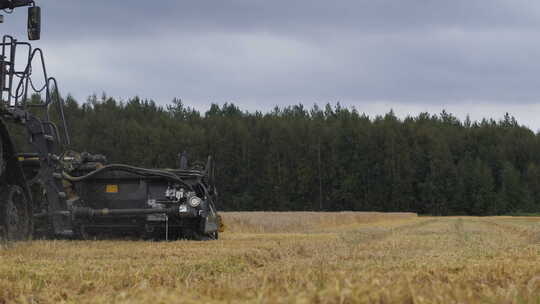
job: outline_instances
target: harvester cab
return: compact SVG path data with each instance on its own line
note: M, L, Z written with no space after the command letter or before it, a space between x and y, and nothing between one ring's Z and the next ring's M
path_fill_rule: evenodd
M4 35L0 44L0 214L0 238L7 240L29 239L33 233L33 218L42 199L46 198L51 212L45 213L49 220L49 233L58 235L71 233L66 228L66 220L62 214L56 214L52 210L63 210L66 202L62 179L62 167L61 160L64 147L70 140L56 79L48 75L42 50L34 47L29 43L20 41L9 35ZM32 0L0 0L0 8L9 14L12 10L21 7L28 7L28 38L33 41L40 38L41 11ZM28 142L32 147L33 153L18 154L14 142L8 123L20 125L26 129ZM24 171L25 163L36 161L38 170L30 179ZM51 111L52 105L56 110L61 129L51 119Z

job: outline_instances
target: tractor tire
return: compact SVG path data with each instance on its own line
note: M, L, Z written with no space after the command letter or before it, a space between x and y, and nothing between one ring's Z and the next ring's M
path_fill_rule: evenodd
M5 185L0 193L0 222L1 230L0 237L7 241L17 241L30 239L32 235L32 220L29 202L22 188L16 185Z

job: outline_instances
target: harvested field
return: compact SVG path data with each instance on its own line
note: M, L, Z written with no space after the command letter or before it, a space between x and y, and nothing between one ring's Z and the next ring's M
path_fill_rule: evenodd
M327 228L337 228L350 225L371 223L385 220L409 218L418 216L414 213L391 213L369 212L223 212L222 214L226 226L226 230L232 232L258 233L295 232L301 232L306 233L323 230Z
M332 214L294 213L225 213L224 217L229 231L222 234L222 240L209 242L178 241L174 242L114 241L34 241L5 246L0 251L0 303L201 303L365 303L539 303L540 296L540 218L502 217L418 217L413 214L336 213Z

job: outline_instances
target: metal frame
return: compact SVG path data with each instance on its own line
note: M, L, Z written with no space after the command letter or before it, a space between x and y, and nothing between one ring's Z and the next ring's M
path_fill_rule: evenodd
M50 235L67 235L71 234L69 222L66 217L54 211L66 210L66 195L63 190L62 179L63 170L61 160L65 146L70 144L70 137L63 109L63 102L60 96L56 79L48 76L43 51L39 48L32 48L31 44L26 42L20 42L11 36L5 35L0 44L0 116L5 120L17 123L27 128L28 139L39 159L40 167L38 174L32 182L41 184L46 192L49 209ZM50 106L54 101L57 105L57 109L64 132L62 137L57 125L51 120ZM43 79L43 86L36 88L33 81L33 67L36 60L43 73L37 76ZM24 189L32 206L36 205L36 198L31 197L30 186L23 177L18 179L17 184ZM29 97L35 93L46 93L44 102L36 104L29 104ZM17 51L19 47L25 48L24 54L23 68L19 71L17 63L20 55ZM45 109L44 117L39 117L31 113L30 108L34 107ZM13 146L6 125L2 122L1 128L5 129L3 140ZM16 162L16 155L10 155L9 159ZM21 167L18 163L12 166ZM7 184L15 182L8 180ZM10 153L15 153L14 149Z

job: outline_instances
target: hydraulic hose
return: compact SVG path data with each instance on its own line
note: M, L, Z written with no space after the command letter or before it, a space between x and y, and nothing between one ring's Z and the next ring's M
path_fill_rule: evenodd
M162 170L156 169L151 169L141 168L133 166L122 164L111 164L95 170L85 175L77 177L72 176L65 172L63 172L63 177L69 181L74 182L79 182L91 177L99 173L110 170L116 169L144 176L159 176L167 178L173 180L182 184L188 188L193 191L192 186L187 183L174 173Z

